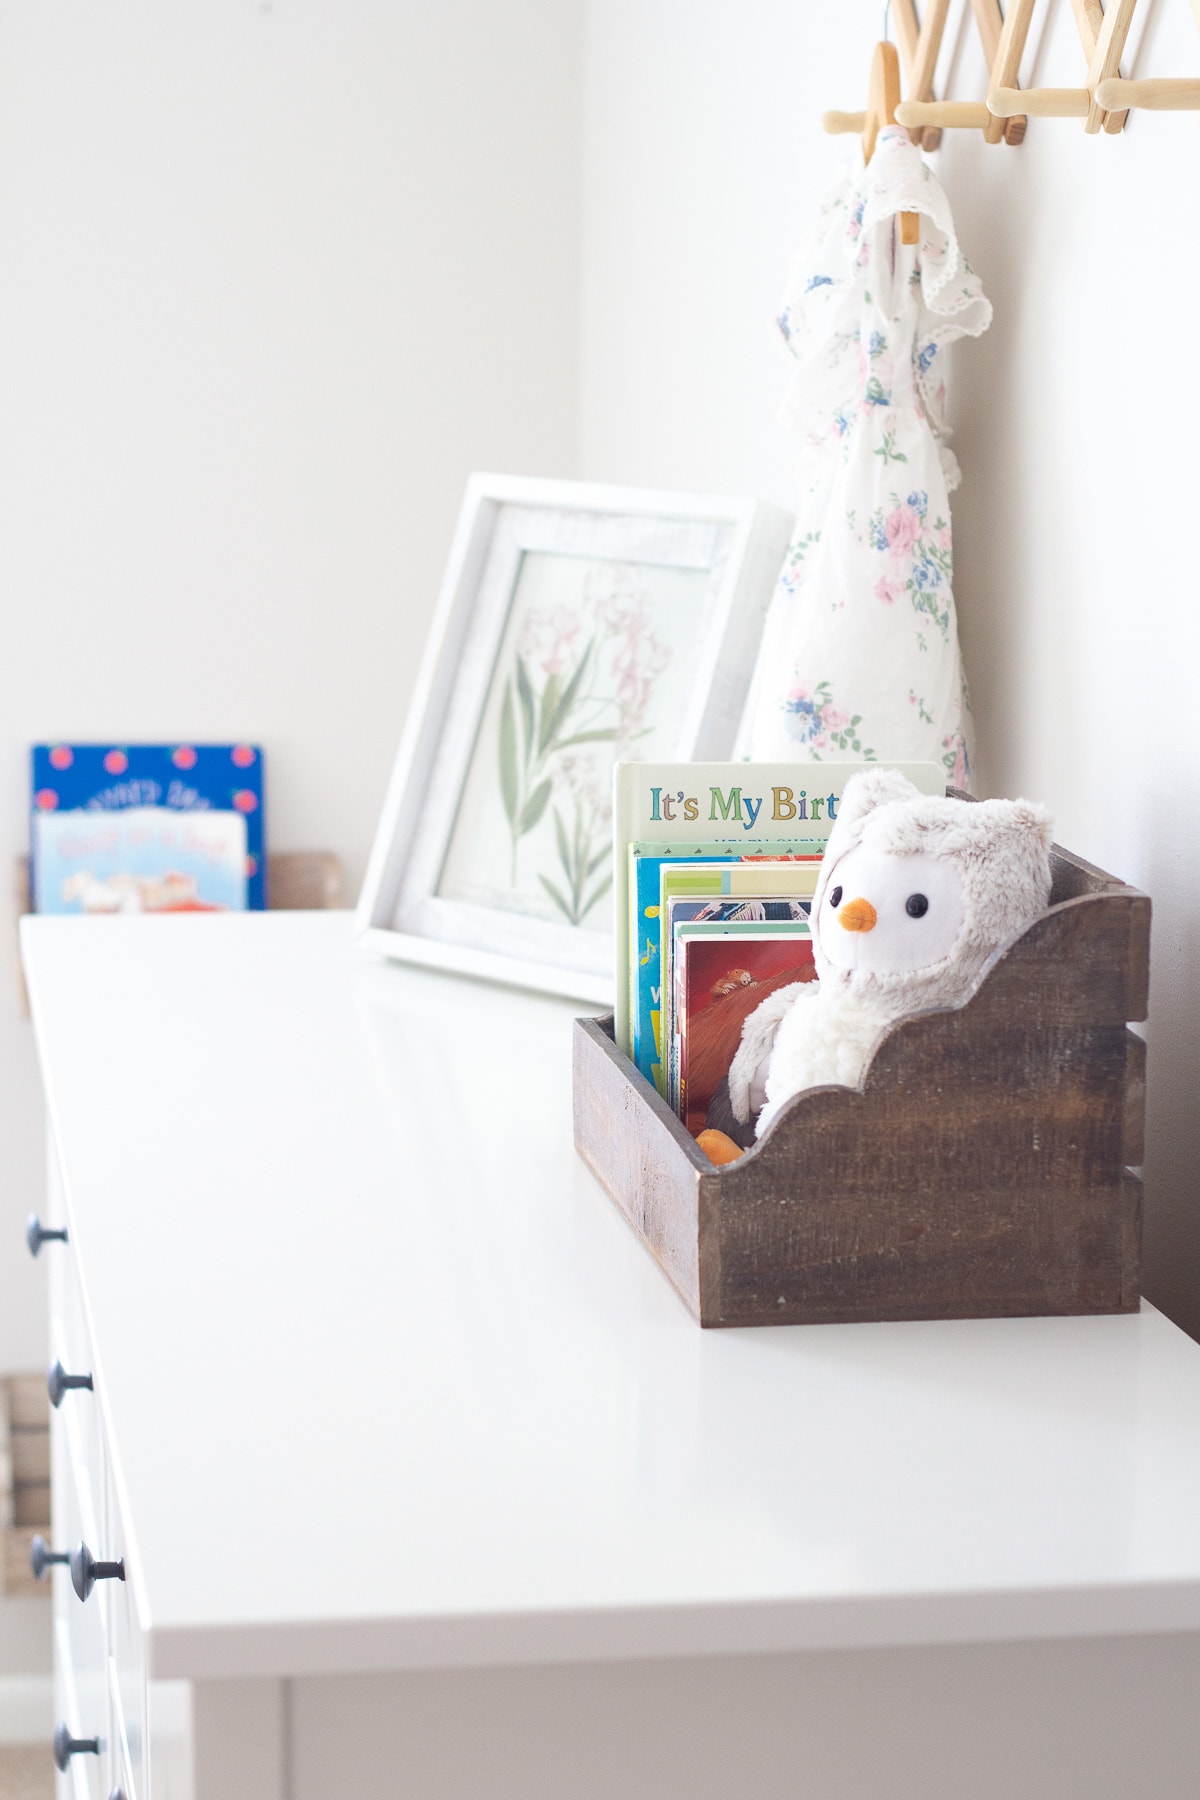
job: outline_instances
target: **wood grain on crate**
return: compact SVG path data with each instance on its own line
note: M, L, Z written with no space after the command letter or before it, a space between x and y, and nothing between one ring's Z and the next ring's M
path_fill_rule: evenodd
M576 1022L576 1146L703 1325L721 1325L1126 1311L1139 1304L1141 1183L1146 1048L1125 1023L1146 1017L1150 905L1145 896L1056 849L1052 908L996 956L971 999L959 1009L914 1015L885 1032L860 1090L827 1086L797 1096L764 1139L735 1164L715 1170L665 1103L616 1048L608 1022Z

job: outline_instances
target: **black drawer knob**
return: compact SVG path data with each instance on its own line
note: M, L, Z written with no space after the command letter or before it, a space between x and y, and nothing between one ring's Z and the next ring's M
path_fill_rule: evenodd
M81 1375L71 1375L64 1370L60 1361L56 1360L49 1370L47 1378L47 1390L52 1406L58 1408L67 1392L76 1389L93 1390L93 1379L91 1374Z
M56 1766L60 1772L66 1772L73 1756L83 1754L100 1755L100 1742L98 1738L78 1739L73 1737L68 1727L63 1723L56 1728L53 1741L53 1753Z
M44 1227L36 1215L30 1215L27 1221L26 1232L26 1241L31 1255L37 1258L43 1243L51 1241L68 1242L68 1234L66 1228L52 1229Z
M91 1593L96 1581L107 1579L125 1580L124 1559L113 1562L100 1562L95 1559L86 1543L81 1541L70 1554L69 1563L72 1584L80 1600L85 1602Z
M70 1561L69 1552L53 1552L40 1534L33 1538L30 1548L30 1566L35 1579L42 1581L50 1565L68 1565Z

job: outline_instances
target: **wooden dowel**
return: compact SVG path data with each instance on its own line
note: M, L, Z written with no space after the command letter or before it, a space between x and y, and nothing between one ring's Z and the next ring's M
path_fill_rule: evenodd
M996 59L990 71L990 87L993 92L1015 89L1021 60L1032 15L1034 0L1010 0L1002 27ZM991 106L989 93L989 112L993 114L984 128L985 139L989 142L999 142L1004 134L1005 127L1002 119L1010 114L997 115ZM1011 110L1014 114L1025 109L1018 105Z
M918 213L905 212L900 215L900 235L902 244L914 245L920 242L920 221Z
M949 0L927 0L914 74L911 83L913 99L924 100L932 95L933 79L949 6Z
M863 111L853 113L830 111L822 115L822 128L828 134L861 133L865 128L867 114Z
M891 14L909 87L915 92L915 75L920 32L913 0L892 0Z
M971 102L906 100L896 108L896 121L905 126L928 126L958 128L984 128L992 117L983 102Z
M1087 117L1092 98L1087 88L1043 88L1027 90L1000 87L989 92L987 99L987 110L998 119L1005 119L1020 113L1041 117Z
M1103 25L1104 13L1100 0L1070 0L1086 64L1090 68L1095 55L1099 34ZM1104 120L1105 129L1109 129L1107 116Z
M1002 17L997 0L971 0L972 9L983 48L985 60L990 71L995 63L998 54L1002 27Z
M1089 64L1095 52L1097 39L1103 22L1103 8L1099 0L1071 0L1072 8L1085 58Z
M1100 82L1095 91L1095 98L1103 108L1113 111L1132 107L1150 110L1200 110L1200 79L1180 78L1156 78L1133 80L1111 77Z
M998 0L971 0L972 10L983 49L985 61L990 72L995 68L1000 48L1003 20ZM1004 142L1014 145L1021 143L1024 138L1027 121L1023 112L1009 117L1003 131Z
M1089 66L1086 84L1093 97L1101 81L1119 75L1119 63L1137 0L1110 0L1110 5L1104 13ZM1123 128L1126 116L1123 112L1109 113L1093 98L1085 122L1085 132L1094 133L1103 126L1106 132L1116 132Z

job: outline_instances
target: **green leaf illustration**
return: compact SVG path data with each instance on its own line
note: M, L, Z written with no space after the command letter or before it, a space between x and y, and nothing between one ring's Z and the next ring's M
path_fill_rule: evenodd
M579 913L576 923L581 923L592 909L603 899L610 889L610 882L606 877L593 892L591 896L585 901Z
M534 741L535 723L535 701L533 691L523 657L518 653L516 657L516 683L524 729L524 754L527 762Z
M539 880L548 893L555 904L564 914L571 923L577 923L572 907L554 883L544 874L539 874Z
M557 847L560 861L565 871L570 875L571 863L571 858L566 829L557 806L554 810L554 823Z
M507 684L502 705L499 730L499 768L501 791L506 815L511 828L515 824L519 802L519 785L517 767L516 729L513 705L511 684Z
M557 743L558 734L568 719L580 686L590 661L594 642L594 638L586 648L576 668L566 685L558 695L552 713L549 704L550 682L548 682L543 702L543 714L539 748L543 750L550 745L561 748Z
M552 781L547 777L528 799L522 812L518 829L519 835L525 835L534 829L545 811L552 792Z
M551 740L552 731L562 687L562 678L558 673L554 673L548 676L541 698L537 738L537 747L539 756L544 754Z
M612 853L609 845L605 844L588 863L586 874L589 878L604 864L610 859Z
M563 750L587 743L598 742L612 742L618 738L618 730L614 726L581 732L561 741L555 746L557 750ZM646 735L650 728L646 728L632 736Z

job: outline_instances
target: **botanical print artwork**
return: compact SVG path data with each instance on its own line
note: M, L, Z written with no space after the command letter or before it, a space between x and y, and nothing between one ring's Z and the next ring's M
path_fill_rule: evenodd
M611 773L614 761L665 756L676 742L694 678L708 570L616 562L540 551L524 554L438 888L438 896L605 932L612 926Z

